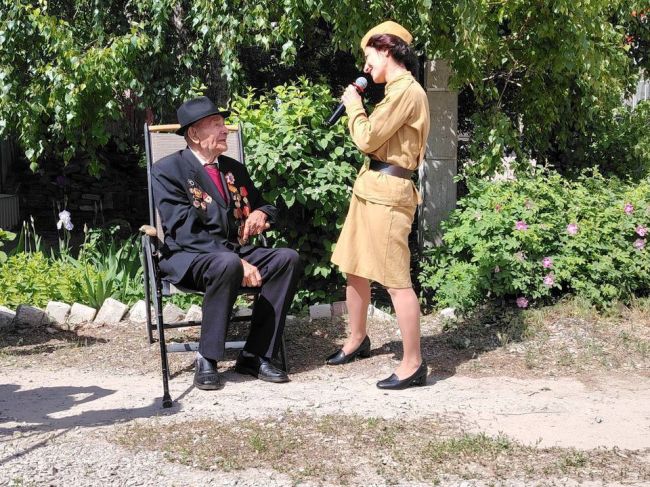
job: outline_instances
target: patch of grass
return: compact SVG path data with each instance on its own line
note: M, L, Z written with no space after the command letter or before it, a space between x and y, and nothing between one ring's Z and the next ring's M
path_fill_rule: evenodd
M250 445L255 452L259 453L263 453L268 450L268 446L266 440L257 434L252 434L248 439Z
M493 438L482 433L480 434L463 434L462 436L443 439L437 439L430 442L425 449L425 453L429 458L435 462L440 462L452 459L464 458L465 459L476 459L484 457L495 458L499 455L508 452L514 448L514 444L506 436L500 436Z
M650 299L645 298L637 300L629 306L619 304L600 312L595 308L576 299L563 300L552 306L527 310L518 310L495 303L484 306L451 325L443 324L440 334L448 351L440 350L432 356L452 357L457 362L446 368L456 371L460 369L468 373L487 373L499 375L506 371L510 375L528 376L537 374L550 375L575 375L596 370L624 370L645 371L650 370ZM472 360L480 355L482 367L475 367Z
M556 360L556 364L562 367L570 367L575 364L575 360L574 356L570 351L565 348L567 347L562 347L557 355Z
M579 469L583 468L588 467L589 462L589 458L584 452L576 450L570 450L559 457L558 462L558 466L562 472L566 472L572 469Z
M624 348L640 355L642 359L646 359L650 358L650 340L639 337L627 330L623 330L619 332L618 337L617 337L620 343Z
M450 476L471 479L495 479L513 478L538 481L542 477L567 476L578 480L590 478L595 470L600 481L650 480L650 467L645 459L650 451L615 451L603 449L584 451L523 445L503 435L492 437L485 434L474 434L459 432L430 418L406 421L341 415L313 416L302 414L288 414L281 418L227 422L207 420L167 424L133 424L120 430L114 440L128 448L164 451L169 460L208 470L238 470L250 468L272 469L289 475L296 481L307 479L354 485L404 481L420 481L435 484Z
M572 318L591 322L596 321L602 317L602 312L599 312L597 308L588 302L576 297L568 297L551 306L540 309L550 318L556 317L559 315L568 318ZM617 308L613 307L610 310Z
M525 367L532 370L539 367L540 359L539 353L531 347L528 347L525 352L524 359Z
M34 481L30 480L26 480L22 477L15 477L9 480L9 487L22 487L35 486L37 485Z

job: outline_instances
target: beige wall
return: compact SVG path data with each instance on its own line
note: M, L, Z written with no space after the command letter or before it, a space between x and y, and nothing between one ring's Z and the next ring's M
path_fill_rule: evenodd
M430 244L441 244L440 222L456 207L456 184L453 180L457 171L457 139L458 93L449 89L450 68L447 62L439 60L425 62L425 87L429 102L431 118L431 126L425 160L420 169L420 191L423 198L423 203L420 208L419 232L418 239L420 247Z

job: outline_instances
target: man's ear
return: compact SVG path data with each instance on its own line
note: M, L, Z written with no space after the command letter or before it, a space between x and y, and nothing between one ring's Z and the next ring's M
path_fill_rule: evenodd
M192 126L190 126L186 131L186 138L190 141L191 141L195 144L199 144L199 139L197 135L197 131L196 127Z

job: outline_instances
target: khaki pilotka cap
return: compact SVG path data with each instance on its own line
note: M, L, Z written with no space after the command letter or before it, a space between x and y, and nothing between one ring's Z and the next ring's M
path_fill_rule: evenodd
M407 45L411 44L413 37L409 31L399 24L393 21L386 21L369 30L362 39L360 43L361 50L363 50L372 36L382 34L389 34L397 36L404 41Z

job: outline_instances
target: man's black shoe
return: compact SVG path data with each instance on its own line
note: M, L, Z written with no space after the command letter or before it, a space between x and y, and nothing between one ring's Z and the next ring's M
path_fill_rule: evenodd
M238 357L235 366L235 371L242 374L248 374L265 381L279 383L288 382L289 378L286 372L276 367L267 359L254 355L248 356L244 355L244 352L241 352Z
M197 357L195 363L195 367L194 386L203 390L215 390L221 388L222 385L217 370L217 363L215 360L207 359L203 357Z

